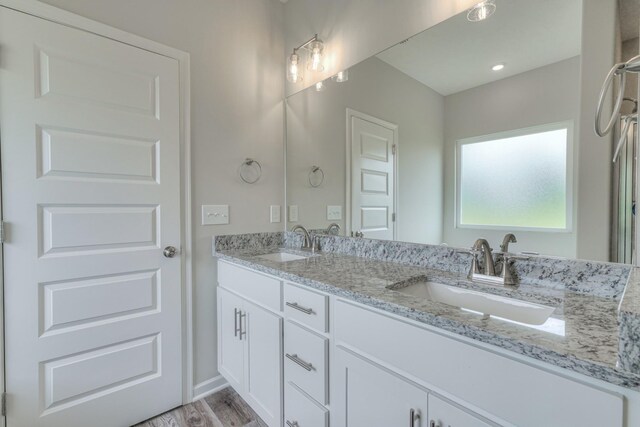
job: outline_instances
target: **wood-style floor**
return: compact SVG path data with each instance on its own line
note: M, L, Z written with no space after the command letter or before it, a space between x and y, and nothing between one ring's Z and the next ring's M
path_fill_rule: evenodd
M230 386L223 390L187 405L180 407L139 424L134 427L268 427Z

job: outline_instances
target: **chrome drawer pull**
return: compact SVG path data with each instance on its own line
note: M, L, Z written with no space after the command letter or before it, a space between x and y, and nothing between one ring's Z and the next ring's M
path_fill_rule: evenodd
M239 310L236 308L234 308L234 336L237 337L240 330L240 329L238 326L238 318Z
M293 421L293 422L287 420L286 423L288 427L299 427L299 425L297 421Z
M314 314L313 310L309 308L305 308L301 306L294 302L295 303L286 302L286 305L294 309L302 312L308 315Z
M418 413L416 413L415 409L411 408L410 411L410 419L409 426L411 427L415 427L415 421L420 419L420 414Z
M312 364L310 363L305 362L298 357L297 354L288 354L287 352L286 357L303 368L308 371L312 371L314 369Z
M246 321L244 327L244 331L243 328L243 319L247 320L246 319L246 314L241 311L239 311L239 339L242 340L244 335L245 337L246 335Z

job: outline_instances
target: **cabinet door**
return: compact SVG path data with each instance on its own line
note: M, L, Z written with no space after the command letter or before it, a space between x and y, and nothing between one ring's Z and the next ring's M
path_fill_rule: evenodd
M403 378L374 364L359 356L341 349L337 349L335 354L336 358L335 371L332 376L332 380L336 382L335 387L335 400L331 399L335 406L335 412L332 424L348 427L428 427L428 392Z
M474 416L460 408L449 403L431 394L429 397L428 409L430 418L430 426L437 427L490 427L491 425Z
M282 318L262 308L245 301L244 305L247 311L247 322L245 331L247 335L245 393L245 398L251 406L269 426L281 426L283 385L282 376L282 345L283 327Z
M218 367L221 374L236 391L241 392L244 381L244 349L246 337L241 335L240 327L246 325L246 316L243 310L244 300L220 287L217 289L218 309Z

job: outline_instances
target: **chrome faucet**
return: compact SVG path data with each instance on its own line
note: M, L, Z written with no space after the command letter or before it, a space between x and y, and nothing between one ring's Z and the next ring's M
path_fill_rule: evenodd
M326 230L327 234L332 235L338 235L341 229L339 224L335 223L333 223L329 225Z
M486 239L478 239L475 243L471 250L472 258L472 263L468 277L470 280L482 283L498 285L517 285L517 279L513 274L511 270L511 265L515 259L528 259L528 257L510 255L508 252L509 244L517 242L515 235L510 233L505 236L501 245L501 254L500 252L501 262L496 270L496 264L494 261L492 251ZM483 254L483 262L482 269L479 265L477 257L478 254Z
M302 233L304 237L302 248L307 249L311 248L312 244L310 235L307 229L301 225L297 225L293 227L291 231L294 232L302 231Z
M512 243L517 243L517 241L516 237L513 233L509 233L504 236L502 244L500 246L501 252L506 253L510 252L509 251L509 244Z
M472 267L470 272L470 276L473 276L474 274L481 273L487 276L495 276L495 266L493 258L492 249L489 244L487 240L481 238L476 241L472 248L473 258L472 263ZM478 264L477 257L478 252L483 254L483 261L482 272Z

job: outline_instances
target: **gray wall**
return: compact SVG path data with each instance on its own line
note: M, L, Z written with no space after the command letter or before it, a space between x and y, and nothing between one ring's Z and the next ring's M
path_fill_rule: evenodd
M345 231L345 195L346 109L349 108L395 124L399 126L398 177L398 240L413 242L438 244L442 242L443 185L443 97L431 89L377 58L373 57L351 68L349 81L342 83L328 82L326 90L320 93L311 88L288 97L287 118L287 204L299 206L299 223L311 228L326 228L331 221L326 220L326 205L341 205L343 209L343 220L339 222ZM312 165L320 166L325 171L325 180L322 186L313 189L308 182L308 173ZM288 223L289 229L295 223Z
M609 259L610 245L611 197L600 197L611 192L611 166L612 146L611 137L601 138L594 133L594 118L600 90L605 77L613 64L615 51L616 0L584 0L583 6L582 45L580 85L581 83L580 124L578 132L578 197L579 203L577 215L577 258L605 261ZM604 111L612 111L610 103Z
M216 271L211 249L211 235L257 231L281 230L283 224L269 224L269 204L283 205L283 109L282 104L284 65L283 18L282 4L276 0L45 0L45 2L89 18L191 53L192 146L194 251L194 385L217 376L215 283ZM231 224L227 226L201 226L200 204L230 204ZM245 157L253 157L262 163L264 175L258 184L250 186L241 182L237 175L237 167Z
M486 237L495 249L502 241L505 231L463 228L455 228L455 149L457 140L505 131L570 120L574 121L577 128L580 115L580 57L575 57L560 62L445 97L445 214L444 239L449 245L459 247L470 247L479 236ZM516 251L525 250L572 258L576 256L576 234L575 227L571 233L517 231L518 244L512 248ZM496 167L504 160L496 152ZM578 145L574 136L574 152ZM608 198L608 193L599 195Z

